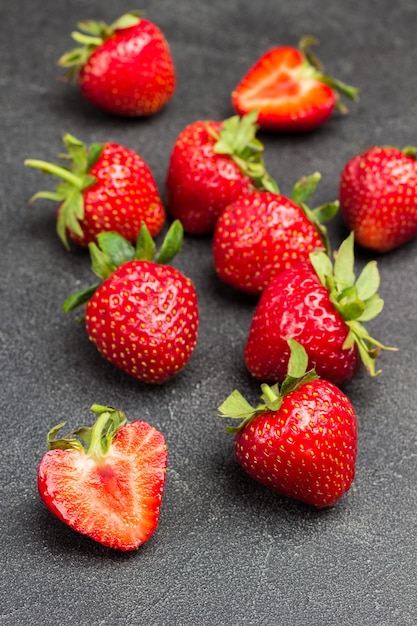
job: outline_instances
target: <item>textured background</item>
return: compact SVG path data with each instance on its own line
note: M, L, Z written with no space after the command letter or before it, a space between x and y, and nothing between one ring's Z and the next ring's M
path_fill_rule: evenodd
M416 484L417 392L414 370L417 354L416 294L417 240L378 260L386 309L368 327L382 341L399 347L401 352L381 355L382 376L372 381L363 372L345 389L358 412L359 450L355 487L331 510L318 512L276 496L244 475L234 460L232 443L216 413L217 407L236 386L254 402L258 396L258 384L248 378L241 356L255 302L220 285L213 271L209 238L187 238L176 265L193 279L200 298L201 320L199 344L188 367L163 388L149 388L130 379L102 359L88 341L82 326L60 310L66 296L92 280L88 257L82 250L65 251L55 235L55 208L42 200L29 209L26 202L35 191L53 184L22 164L26 157L54 160L62 150L61 136L67 131L87 142L114 140L138 151L150 166L162 193L171 146L183 126L197 119L222 119L232 114L229 94L248 67L271 45L296 44L303 34L313 34L322 42L317 51L329 73L361 88L361 99L344 119L337 115L319 131L298 137L261 134L268 168L286 194L299 177L319 169L323 177L313 200L315 205L337 198L339 174L346 160L373 144L415 144L417 95L415 30L417 11L415 0L383 0L332 2L321 0L213 0L209 3L186 0L143 2L141 7L166 33L177 65L178 85L175 97L159 115L147 120L120 120L104 115L83 101L76 90L59 80L55 60L72 45L70 33L80 19L93 18L110 22L132 7L131 2L34 0L23 8L23 2L2 3L0 10L1 264L1 316L0 339L2 383L1 406L1 624L132 625L139 624L230 625L414 625L417 606L416 562L417 490ZM129 419L146 419L166 434L170 457L161 521L155 535L135 554L114 553L72 532L48 513L37 496L36 473L48 428L65 418L74 427L89 421L92 402L113 404L126 411ZM329 229L335 247L347 233L339 216ZM358 249L358 267L372 257Z

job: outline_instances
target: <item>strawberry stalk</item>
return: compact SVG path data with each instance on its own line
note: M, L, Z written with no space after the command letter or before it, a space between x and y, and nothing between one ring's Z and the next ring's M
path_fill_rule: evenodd
M381 350L397 351L397 348L385 346L370 335L362 323L372 320L382 311L384 303L378 294L380 279L376 261L371 261L365 266L356 280L354 269L354 235L352 232L347 239L343 242L335 255L334 265L327 253L320 251L311 252L310 259L322 285L329 291L330 300L345 321L349 329L343 348L347 349L356 344L362 361L371 376L376 376L381 372L375 370L375 359Z
M169 263L181 250L183 241L183 228L180 220L175 220L171 225L166 234L159 250L157 250L156 245L146 225L143 223L136 242L135 246L115 232L102 232L97 237L98 245L93 242L88 245L91 258L93 272L99 277L100 281L69 296L65 301L63 305L64 312L69 312L81 305L86 304L101 283L105 279L122 264L134 260L147 261L165 265Z
M66 248L69 249L67 234L67 228L80 236L84 235L79 223L84 217L84 199L83 192L96 183L97 179L89 174L90 170L97 161L104 148L104 144L92 144L88 151L83 143L68 133L63 136L63 141L68 153L61 155L63 159L71 160L71 168L37 159L28 159L24 160L25 165L39 170L45 174L49 174L60 178L63 182L59 183L54 192L46 191L39 191L30 198L29 204L40 198L61 202L57 222L57 233Z
M257 188L277 193L279 193L279 189L277 183L267 172L263 157L264 146L256 137L258 127L256 123L257 115L257 111L252 111L241 117L237 115L229 118L222 122L222 127L219 133L208 125L206 126L209 133L216 141L214 151L218 154L222 154L229 155L238 166L243 174L249 177Z
M313 77L326 84L336 93L344 96L351 100L356 101L358 98L358 89L324 73L322 64L316 55L311 52L310 46L318 44L318 40L311 36L304 36L299 43L299 48L304 57L303 75ZM336 104L337 109L342 113L347 113L348 109L338 100Z
M308 356L303 346L293 339L288 339L288 343L290 350L290 354L287 375L281 385L277 383L271 386L264 384L261 385L261 403L254 407L248 402L238 390L234 390L218 408L221 417L241 420L238 426L230 426L226 427L226 432L231 433L235 433L242 429L257 415L266 411L278 411L281 407L284 396L300 387L302 385L318 378L317 373L313 370L307 370L308 362Z
M67 422L62 422L49 430L47 438L48 450L59 449L63 450L72 449L86 452L84 453L96 461L104 459L108 453L113 440L119 430L127 421L124 413L111 407L95 404L91 406L91 411L98 415L96 422L92 427L82 427L61 438L57 438L57 435Z

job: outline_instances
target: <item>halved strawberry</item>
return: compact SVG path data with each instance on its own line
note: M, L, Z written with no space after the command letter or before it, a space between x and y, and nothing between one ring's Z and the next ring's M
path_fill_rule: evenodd
M93 427L82 427L62 438L56 438L65 422L58 424L48 432L48 450L41 459L38 470L38 488L40 497L50 511L74 530L105 546L126 551L136 549L151 537L158 524L166 475L167 459L167 448L163 434L144 421L127 422L125 414L113 408L94 404L91 409L98 417Z
M357 99L357 89L325 74L318 59L310 53L309 47L317 41L311 37L305 37L301 41L298 49L293 47L275 47L264 53L249 70L234 90L231 97L233 107L241 116L253 110L258 111L258 125L264 129L283 131L306 131L317 127L327 121L336 107L342 112L346 112L346 108L339 101L338 92L351 99Z

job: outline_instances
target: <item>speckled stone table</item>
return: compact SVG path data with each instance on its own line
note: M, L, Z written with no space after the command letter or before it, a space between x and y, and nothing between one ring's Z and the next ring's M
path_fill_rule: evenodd
M416 143L416 42L417 5L414 0L359 2L235 0L143 2L140 8L165 31L176 62L179 83L173 100L157 116L144 120L125 120L109 117L82 100L77 91L58 79L57 58L73 45L69 35L79 20L88 18L112 21L132 7L130 2L34 0L29 4L7 2L0 8L0 111L1 141L0 195L1 311L1 559L2 589L0 622L3 626L50 624L98 626L174 625L290 626L294 625L413 626L417 610L416 555L417 499L417 389L414 369L417 361L417 240L378 259L385 309L370 325L373 334L400 351L381 355L382 375L373 381L363 371L345 390L357 410L359 425L357 476L352 490L332 509L318 512L273 494L247 477L235 463L231 438L217 416L217 407L235 387L256 402L259 387L244 370L242 352L255 302L221 284L213 271L210 237L187 238L175 265L191 277L199 294L201 317L199 343L188 366L175 380L160 388L147 387L122 374L100 357L73 316L60 309L67 295L88 284L92 276L86 251L65 251L55 234L55 208L45 200L28 209L30 195L52 182L23 166L24 158L35 157L53 161L62 150L61 136L68 131L88 143L111 140L135 149L149 163L162 194L169 156L175 138L185 125L198 119L223 119L231 115L230 92L257 56L273 45L294 44L306 33L320 39L318 52L328 72L360 88L360 100L345 118L337 115L317 132L298 136L261 134L268 168L286 194L300 177L318 170L323 176L314 198L316 204L337 198L339 174L346 160L374 144L408 145ZM132 419L145 418L165 433L169 448L169 467L160 525L150 541L133 554L114 553L71 531L48 513L37 496L36 472L48 428L65 419L74 427L85 422L92 402L119 406ZM332 244L337 246L347 233L340 215L329 225ZM357 251L358 267L373 257L362 249Z

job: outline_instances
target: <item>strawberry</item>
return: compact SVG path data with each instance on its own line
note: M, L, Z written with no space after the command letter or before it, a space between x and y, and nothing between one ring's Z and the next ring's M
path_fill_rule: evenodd
M314 251L310 256L311 263L301 262L272 279L261 295L252 320L244 352L244 359L249 372L257 378L267 382L282 381L286 375L289 356L288 339L294 339L303 345L308 355L310 368L314 368L319 376L339 385L347 384L358 373L362 361L372 377L380 372L375 370L375 361L381 349L393 349L385 346L369 335L363 323L376 317L383 309L383 301L377 293L380 282L376 261L371 261L364 267L357 280L354 273L353 233L341 245L333 265L328 255L322 251Z
M190 280L175 268L165 265L181 247L183 231L180 223L176 221L171 225L159 253L155 256L155 245L144 224L135 247L116 233L101 233L98 237L98 246L93 243L89 245L94 271L102 281L67 298L64 304L64 311L70 311L80 304L85 304L85 324L87 335L104 358L128 374L141 381L153 384L165 383L180 371L188 362L196 346L199 317L196 291Z
M306 131L311 130L325 123L331 116L335 108L344 113L348 110L341 104L338 93L352 99L357 99L357 89L324 74L320 63L308 48L317 41L311 37L306 37L301 40L299 48L289 47L275 47L264 53L248 71L233 91L231 98L234 109L241 115L253 110L258 110L258 124L263 129L278 131Z
M340 183L340 198L343 215L348 226L355 234L356 241L364 247L383 253L392 250L417 236L417 149L409 147L403 150L393 147L375 147L369 149L362 154L357 155L347 162L342 171Z
M293 187L292 199L267 191L257 191L240 197L224 209L217 222L213 238L213 257L215 269L220 279L235 288L255 296L259 295L272 278L301 260L309 261L309 253L316 249L327 249L328 245L325 227L320 223L333 216L339 207L337 202L325 205L314 210L309 210L305 203L314 190L320 178L320 174L316 173L302 179Z
M277 191L276 183L267 174L262 156L263 146L255 137L258 126L256 124L256 112L240 119L237 115L222 121L199 120L190 124L181 131L174 144L170 158L166 181L166 207L171 216L182 221L185 232L195 235L211 234L222 210L235 199L258 188L262 188Z
M115 231L131 241L135 241L144 221L152 236L158 235L165 222L165 211L153 176L148 166L140 156L130 149L115 143L94 144L87 150L84 144L70 134L66 134L63 139L68 152L62 157L70 160L71 166L66 167L34 159L26 159L25 165L39 169L43 172L57 176L63 180L57 186L55 192L40 191L31 198L30 203L41 197L60 202L57 214L57 232L65 247L69 247L68 239L78 245L85 247L96 238L99 233L105 231Z
M74 530L107 547L126 551L135 550L152 536L158 525L165 481L167 462L167 451L164 435L144 421L133 421L128 423L124 413L110 407L94 405L90 408L98 417L93 427L83 427L62 438L55 438L66 422L59 424L48 432L48 451L43 455L38 468L38 488L41 499L52 513Z
M73 32L72 37L80 46L62 55L57 64L68 69L65 78L75 80L83 96L90 102L99 108L109 113L124 116L148 116L156 113L172 98L176 85L175 67L169 46L161 30L153 23L140 17L138 13L131 12L122 16L111 25L89 20L78 23L78 27L82 32Z
M354 479L357 450L357 422L354 408L346 395L332 383L318 377L314 370L307 371L308 358L304 349L296 341L288 340L291 355L288 365L288 373L281 386L276 384L271 387L266 384L262 385L261 403L255 407L251 406L236 389L218 409L222 417L238 418L242 421L237 428L229 427L227 431L235 433L234 448L237 461L250 476L264 485L281 494L319 508L332 506L349 490Z

